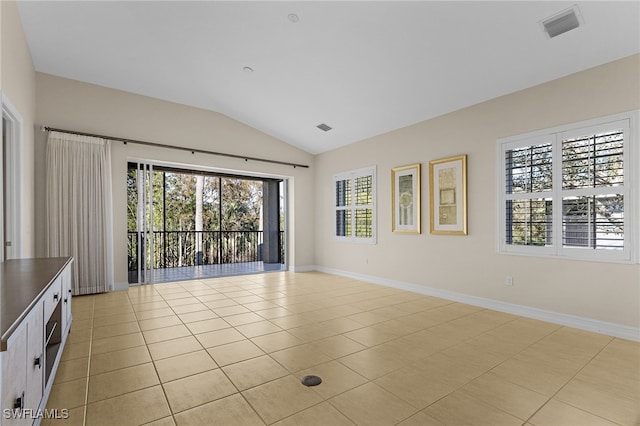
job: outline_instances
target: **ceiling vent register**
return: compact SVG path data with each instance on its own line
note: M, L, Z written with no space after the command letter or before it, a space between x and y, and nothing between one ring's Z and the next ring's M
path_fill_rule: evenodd
M558 13L542 21L541 23L545 32L549 38L553 38L557 36L577 28L584 23L577 5L574 5L573 7Z

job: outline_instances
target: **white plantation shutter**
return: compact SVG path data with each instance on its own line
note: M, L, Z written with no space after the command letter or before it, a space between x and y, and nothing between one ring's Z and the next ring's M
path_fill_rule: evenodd
M580 247L598 249L624 250L624 204L625 199L624 170L624 156L625 128L607 127L561 135L562 153L562 176L563 246L568 247Z
M363 169L347 172L334 176L335 202L334 206L336 219L334 235L337 239L375 244L376 240L375 195L375 166Z
M637 261L638 249L633 245L639 240L633 229L637 229L637 200L630 198L631 188L638 186L638 175L632 173L634 160L632 138L637 141L636 130L631 127L637 120L637 113L601 119L504 139L498 141L499 161L499 252L609 261Z

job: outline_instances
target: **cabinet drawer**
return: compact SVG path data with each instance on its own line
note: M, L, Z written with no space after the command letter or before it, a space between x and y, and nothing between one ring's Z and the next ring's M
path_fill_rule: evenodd
M44 296L44 317L45 323L50 318L54 310L62 298L62 293L61 280L58 276L47 291Z

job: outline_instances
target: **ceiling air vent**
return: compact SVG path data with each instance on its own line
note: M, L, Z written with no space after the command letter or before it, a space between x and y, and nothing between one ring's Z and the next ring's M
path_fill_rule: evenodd
M316 126L316 127L325 132L326 132L333 129L331 127L324 123L322 123Z
M552 38L579 27L583 22L580 12L576 4L568 9L560 12L542 21L541 24L545 32L549 38Z

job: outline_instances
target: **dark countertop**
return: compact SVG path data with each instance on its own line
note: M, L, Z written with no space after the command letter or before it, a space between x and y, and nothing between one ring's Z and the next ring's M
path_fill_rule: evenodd
M34 306L37 299L43 295L64 268L72 260L71 256L70 257L17 259L0 262L0 350L6 350L6 344L9 337Z

